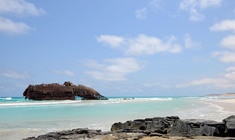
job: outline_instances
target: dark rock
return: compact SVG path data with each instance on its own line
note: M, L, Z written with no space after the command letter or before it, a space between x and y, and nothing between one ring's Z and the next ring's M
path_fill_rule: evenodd
M177 116L167 116L166 119L171 120L178 120L181 119Z
M223 124L215 121L205 120L192 119L188 120L180 120L180 118L176 116L171 116L169 117L160 117L141 119L137 119L133 121L128 121L124 123L116 123L112 125L111 130L111 131L128 132L138 131L146 134L150 135L153 133L166 134L172 136L182 136L186 137L199 136L218 136L222 137L229 136L234 136L235 134L235 116L231 116L225 119Z
M27 140L52 140L67 139L71 140L72 139L85 139L95 137L97 135L102 135L102 134L101 130L97 130L83 129L78 128L78 129L69 130L65 131L53 132L48 133L44 135L41 135L37 137L31 137L24 139Z
M158 117L160 118L155 118L149 119L151 118L145 119L140 119L132 121L128 121L124 123L116 123L112 125L111 130L112 131L120 130L118 131L127 130L138 130L143 131L148 130L148 131L160 133L165 134L167 133L167 129L170 128L170 127L175 120L175 119L177 120L179 119L174 117L170 119L168 118L164 118Z
M168 130L167 134L174 136L212 136L219 135L219 131L216 127L207 125L207 124L203 122L187 121L178 120L178 121L174 123L172 127Z
M222 121L225 123L225 135L235 137L235 115L231 115L233 116L230 116L227 118Z
M114 123L111 128L111 131L116 131L122 129L123 125L121 122L117 122L119 123Z
M181 136L179 135L183 136L187 136L189 134L190 130L188 129L190 129L188 125L182 121L180 120L178 121L173 124L172 124L171 128L168 129L167 133L173 136L173 135L177 136Z
M119 122L112 125L110 132L103 132L100 130L81 129L81 128L65 131L47 133L47 134L36 137L29 137L24 140L50 140L65 139L69 140L80 139L95 139L99 140L106 139L139 139L145 136L158 136L164 138L168 138L174 136L185 137L193 139L197 136L201 136L196 139L205 139L205 135L209 139L213 138L224 140L231 139L235 139L235 132L235 116L231 116L223 120L223 123L219 123L214 121L202 120L193 119L187 120L181 120L176 116L171 117L159 117L143 119L139 119L132 121L128 121L124 123Z
M74 85L70 82L66 82L62 85L56 83L48 84L33 85L29 85L25 90L23 94L23 97L24 95L26 99L39 100L75 100L75 97L78 96L82 97L82 99L87 100L105 100L109 99L105 97L95 90L89 87L82 85L77 85L79 86Z
M131 129L138 130L146 130L146 125L144 120L134 120L130 126L129 128Z
M153 121L153 118L146 118L145 121Z

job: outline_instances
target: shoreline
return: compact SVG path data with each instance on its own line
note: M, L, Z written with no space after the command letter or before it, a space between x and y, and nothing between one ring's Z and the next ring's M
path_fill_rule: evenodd
M225 99L220 99L206 100L207 102L213 106L217 107L218 108L222 110L220 111L223 111L235 113L235 107L234 109L235 103L235 98L223 98ZM227 97L229 96L224 96ZM235 96L231 96L234 97L235 97ZM229 97L231 97L230 95Z
M218 105L220 107L225 111L235 112L235 108L234 107L235 103L235 99L225 99L223 100L214 101L211 103Z

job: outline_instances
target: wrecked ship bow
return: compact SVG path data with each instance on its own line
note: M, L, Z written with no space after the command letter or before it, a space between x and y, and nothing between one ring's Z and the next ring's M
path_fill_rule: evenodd
M70 82L65 82L63 85L55 83L49 84L30 85L26 88L23 94L23 97L24 95L26 99L35 100L75 100L76 96L82 97L80 98L83 100L107 100L108 98L100 94L100 93L93 89L89 87L82 85L74 85Z

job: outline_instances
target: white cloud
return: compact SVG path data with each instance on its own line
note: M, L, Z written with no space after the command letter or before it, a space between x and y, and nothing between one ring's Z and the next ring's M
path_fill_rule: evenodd
M189 12L190 16L189 20L190 19L192 21L200 21L204 19L204 15L200 12L203 10L207 8L219 6L221 5L221 0L185 0L181 1L179 8L180 10L184 10L188 12Z
M217 78L203 78L198 80L194 80L186 83L184 84L176 85L177 88L182 88L196 86L206 86L215 88L219 89L223 88L221 89L228 88L235 88L235 73L227 73L223 76L225 77Z
M201 47L200 43L196 42L192 40L190 34L185 34L184 39L184 44L185 48L200 48Z
M235 31L235 20L224 20L219 23L215 24L211 27L210 26L210 30L215 31Z
M145 6L144 8L136 10L135 14L136 18L141 19L145 19L147 15L147 9Z
M205 18L204 15L200 14L196 9L192 8L190 11L190 15L191 14L189 19L192 21L200 21L204 19Z
M165 6L164 3L164 1L160 0L151 0L141 9L137 9L135 12L135 16L136 18L141 20L146 19L149 13L155 13L160 11L160 10L162 11Z
M1 75L9 78L21 79L25 79L29 77L30 76L26 73L22 73L14 71L4 71L6 72L2 72Z
M235 62L235 52L223 51L225 52L220 51L218 52L214 52L213 51L212 56L217 57L219 57L219 60L226 63Z
M69 76L74 76L76 74L74 72L67 70L63 70L65 71L55 71L56 74L61 74Z
M15 22L9 19L2 17L0 17L0 32L6 33L9 34L20 34L25 33L31 30L32 28L27 25L27 24L20 22Z
M166 43L163 43L162 40L156 37L148 36L143 34L139 34L135 39L129 39L128 42L128 48L125 53L128 55L143 55L145 54L150 55L161 52L177 53L181 52L181 47L177 44L174 43L175 38L173 35L171 38L170 37Z
M194 86L210 86L218 88L222 88L235 87L235 83L231 83L229 79L223 78L201 78L203 79L195 80L191 81L185 84L177 85L176 87L178 88L182 88Z
M220 82L220 84L225 82L225 81L221 79L209 78L203 78L203 79L191 81L189 84L194 85L200 85L213 84L218 85Z
M122 47L123 50L126 55L150 55L161 52L175 53L179 53L182 51L182 47L176 43L175 42L176 38L173 36L172 36L165 42L164 42L160 39L156 37L150 36L148 36L144 34L140 34L135 38L125 38L117 36L107 35L101 35L98 39L103 37L104 36L107 38L102 40L104 41L97 41L105 43L113 47L113 44L115 44L115 47ZM119 41L115 41L119 43L109 43L113 40L119 40L114 38L120 38ZM123 44L122 45L122 46L119 45Z
M45 14L45 12L44 10L40 8L36 8L33 4L24 0L0 0L0 32L8 34L20 34L25 33L33 29L28 25L25 23L18 21L14 21L11 19L6 16L20 16L22 17L27 15L36 16L40 15Z
M230 72L233 71L231 72L235 71L235 67L229 67L225 70L228 72Z
M233 31L234 33L235 29L235 20L223 20L219 23L217 23L210 27L210 30L215 31ZM228 63L229 62L235 62L235 52L233 51L220 51L216 52L214 52L213 51L212 56L220 57L219 58L220 61ZM221 45L222 46L226 48L233 49L234 51L235 47L235 35L230 35L222 39L220 43Z
M223 76L226 76L224 77L231 80L235 80L235 71L233 72L227 73Z
M225 69L225 72L222 76L220 73L219 77L215 78L204 78L197 80L193 80L188 82L184 84L177 85L176 87L178 88L182 88L194 86L204 86L216 88L220 89L227 88L235 88L235 68L234 66L230 66L232 67L229 67Z
M164 6L164 1L160 0L151 0L148 5L149 7L155 10L159 10L163 8Z
M35 5L24 0L0 0L0 13L7 13L19 15L30 15L37 16L43 14L45 14L45 11L41 8L36 8Z
M233 80L235 80L235 67L234 66L232 67L228 67L226 70L227 73L225 75L226 78Z
M191 81L190 84L193 85L202 85L211 84L218 85L222 83L226 83L226 81L222 79L217 78L219 79L213 78L203 78L203 79Z
M204 16L198 12L198 1L194 0L184 0L182 1L181 1L179 9L184 10L189 12L190 16L189 20L190 19L192 21L200 21L204 19Z
M199 6L202 10L203 9L211 7L220 6L222 1L223 0L199 0Z
M221 42L221 45L227 48L231 49L235 49L235 35L230 35L230 36L223 38Z
M118 36L110 35L99 35L101 36L97 37L97 41L99 42L106 43L106 44L111 46L112 47L117 47L121 45L122 42L123 44L124 38Z
M102 63L98 63L95 61L90 61L86 62L87 66L88 66L95 69L95 70L85 72L95 79L99 80L108 81L117 81L126 80L126 75L137 71L141 69L142 68L140 64L133 58L118 58L114 59L108 59L106 60ZM90 62L92 63L89 63Z

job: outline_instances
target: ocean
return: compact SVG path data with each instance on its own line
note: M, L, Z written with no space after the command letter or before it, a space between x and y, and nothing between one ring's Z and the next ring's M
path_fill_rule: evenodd
M123 122L130 120L155 117L178 116L182 119L206 119L220 121L230 115L235 114L235 112L224 111L222 108L211 103L210 101L225 99L221 97L210 97L204 96L206 97L109 97L109 100L81 100L78 98L73 101L68 100L62 101L38 101L26 100L22 97L4 97L0 98L0 139L11 140L15 140L47 133L53 131L67 130L69 129L82 128L99 129L103 131L109 131L113 123L118 122Z

